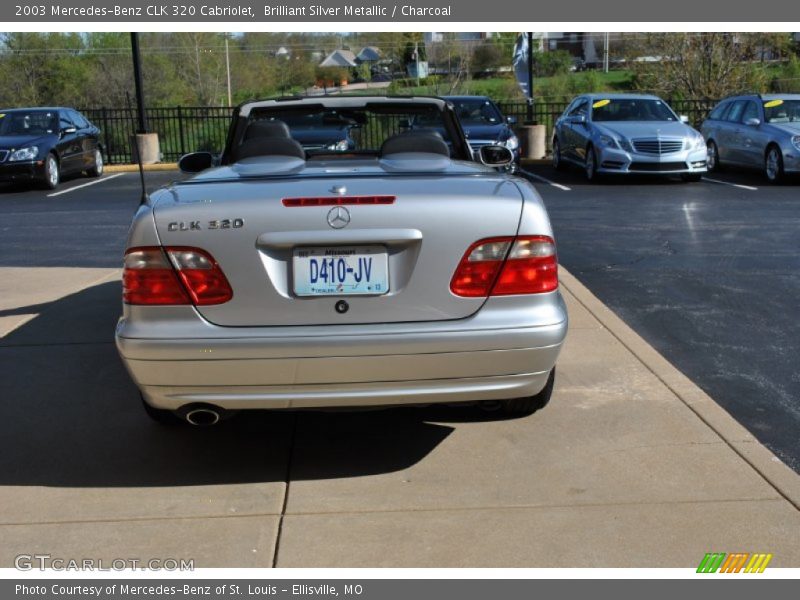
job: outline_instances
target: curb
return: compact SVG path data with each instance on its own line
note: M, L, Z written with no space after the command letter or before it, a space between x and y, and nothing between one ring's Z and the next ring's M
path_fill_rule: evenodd
M748 464L783 497L800 511L800 476L774 455L717 403L643 339L567 270L559 266L559 280L571 294L627 349L647 368L682 402L702 421L711 429L744 461Z
M139 168L138 164L123 164L119 165L105 165L104 170L107 173L115 173L138 172ZM155 164L143 165L144 171L169 171L178 170L177 163L159 163Z

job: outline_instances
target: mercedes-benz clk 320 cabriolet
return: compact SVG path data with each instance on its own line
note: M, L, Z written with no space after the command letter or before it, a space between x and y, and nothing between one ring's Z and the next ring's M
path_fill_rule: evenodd
M567 331L567 312L558 288L557 259L552 229L541 199L529 182L498 172L514 158L505 146L484 146L473 155L450 104L435 98L341 97L248 102L237 109L221 157L197 153L181 159L182 169L199 174L154 193L135 214L124 257L123 312L116 331L117 348L141 392L148 415L162 422L180 418L195 424L212 424L237 410L354 407L467 402L514 415L528 415L548 403L553 386L556 361ZM292 136L288 123L305 113L335 114L358 122L354 150L307 153ZM436 125L436 131L402 129L418 116Z

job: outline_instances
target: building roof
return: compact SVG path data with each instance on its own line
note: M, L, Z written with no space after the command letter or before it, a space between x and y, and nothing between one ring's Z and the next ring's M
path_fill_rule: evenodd
M378 48L371 46L366 46L357 54L357 59L362 62L374 62L380 60L381 56L380 50Z
M324 67L355 67L357 66L355 54L350 50L338 49L332 52L321 62L319 66Z

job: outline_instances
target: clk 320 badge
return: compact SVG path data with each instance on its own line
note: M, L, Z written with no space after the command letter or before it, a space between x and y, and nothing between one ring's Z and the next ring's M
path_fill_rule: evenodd
M238 218L233 219L209 220L205 228L210 230L219 229L235 229L244 227L244 219ZM170 222L167 227L168 231L172 232L181 231L195 231L204 229L201 225L200 221L184 221L180 222Z

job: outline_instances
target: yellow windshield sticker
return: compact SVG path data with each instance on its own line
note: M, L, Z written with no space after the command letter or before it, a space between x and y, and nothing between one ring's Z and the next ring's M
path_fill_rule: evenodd
M772 100L765 103L764 104L764 108L771 108L779 106L783 104L785 100L779 99L775 99L777 100Z
M603 99L598 101L593 104L593 108L600 108L610 104L611 100L607 99Z
M5 113L0 113L0 118L1 118L5 117Z

